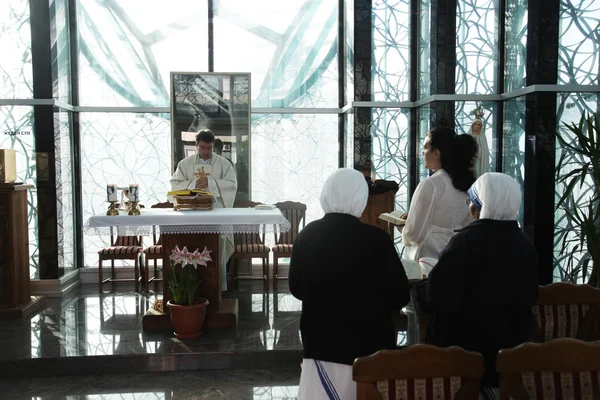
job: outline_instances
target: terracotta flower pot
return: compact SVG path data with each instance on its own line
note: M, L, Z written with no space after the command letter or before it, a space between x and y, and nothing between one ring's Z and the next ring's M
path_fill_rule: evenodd
M167 304L170 310L170 317L175 330L175 336L179 339L194 339L200 336L204 324L206 313L206 308L210 302L205 298L197 298L195 305L180 305L172 303L170 299Z

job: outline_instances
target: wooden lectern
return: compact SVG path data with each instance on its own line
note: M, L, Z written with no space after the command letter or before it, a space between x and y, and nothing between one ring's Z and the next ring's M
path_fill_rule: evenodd
M367 205L360 219L362 222L379 227L388 233L393 241L394 237L394 231L388 228L388 222L378 219L379 215L383 213L389 213L395 210L395 196L399 186L395 182L383 181L375 181L371 187ZM384 185L378 185L379 184L386 182ZM379 186L380 190L376 190Z
M0 183L0 318L22 318L32 312L41 301L41 299L31 297L30 290L29 249L28 228L27 197L27 190L32 189L34 185Z

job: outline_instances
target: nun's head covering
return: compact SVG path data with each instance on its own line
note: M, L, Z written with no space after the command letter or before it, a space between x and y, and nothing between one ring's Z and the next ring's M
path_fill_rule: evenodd
M467 192L472 203L480 212L480 219L509 220L516 220L518 211L521 204L521 187L513 178L505 174L499 173L486 173L479 177Z
M338 213L349 214L354 216L360 218L367 204L368 198L368 187L364 175L356 170L347 168L342 168L335 171L327 180L323 188L320 199L321 206L325 213Z

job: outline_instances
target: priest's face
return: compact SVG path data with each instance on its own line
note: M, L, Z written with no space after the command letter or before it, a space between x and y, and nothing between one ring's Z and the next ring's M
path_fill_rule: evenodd
M197 146L198 155L204 160L208 160L212 157L213 147L214 144L201 141L199 141L196 146Z

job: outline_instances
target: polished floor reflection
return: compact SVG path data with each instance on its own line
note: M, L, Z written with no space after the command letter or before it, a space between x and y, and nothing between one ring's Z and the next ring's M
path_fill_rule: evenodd
M207 329L199 339L182 341L175 338L172 332L147 333L142 330L142 316L154 302L155 294L121 293L98 294L96 285L84 286L77 295L70 299L47 299L47 307L40 313L29 320L0 322L0 344L5 351L0 353L0 359L8 359L139 354L266 351L279 350L301 350L302 346L299 331L299 322L301 303L291 295L284 284L275 291L265 292L260 282L241 282L237 290L229 296L239 299L239 323L237 329Z
M276 289L265 290L261 282L241 281L237 289L226 295L239 299L239 323L236 329L206 329L200 338L192 340L177 340L172 332L150 333L142 330L142 317L155 301L156 293L143 294L131 292L127 285L121 292L117 286L115 292L99 294L96 285L85 285L72 297L61 299L46 298L45 308L38 314L26 320L0 321L0 378L18 377L23 374L32 377L134 373L164 371L255 370L299 365L303 353L299 325L302 303L291 295L286 282L281 282ZM409 328L419 326L408 308L399 326L398 345L412 344L419 335ZM257 386L257 391L273 392L270 385Z
M300 372L300 367L283 367L276 370L178 372L111 375L76 377L42 378L26 378L8 381L0 379L0 393L3 400L125 400L200 400L242 399L259 400L292 399L297 397Z

